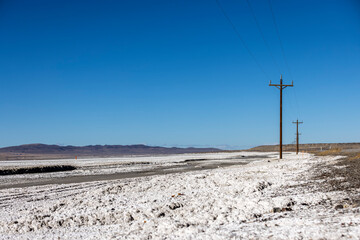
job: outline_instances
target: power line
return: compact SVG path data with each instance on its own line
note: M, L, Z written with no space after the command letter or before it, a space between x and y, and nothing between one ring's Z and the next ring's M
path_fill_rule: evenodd
M271 0L268 0L269 5L272 16L272 19L274 24L278 39L279 39L282 55L284 59L284 61L289 72L290 78L293 79L291 72L291 70L288 63L287 58L286 59L284 48L281 39L279 31L274 12L272 7Z
M272 5L271 0L268 0L269 6L271 12L272 18L275 28L276 32L280 45L282 56L286 65L290 78L293 80L292 72L285 54L285 52L282 41L281 39L279 29L276 20ZM296 88L295 91L293 93L295 98L297 115L299 116L300 109L296 93Z
M251 5L249 0L246 0L247 3L249 7L251 13L255 21L257 27L260 33L266 47L271 56L272 59L280 75L281 73L281 71L279 66L276 60L275 59L274 55L273 55L269 45L265 38L265 36L260 26L259 21L258 21L254 11Z
M268 79L270 79L269 76L265 71L257 59L248 46L240 33L233 22L231 20L225 10L220 3L219 0L215 0L217 4L217 5L224 16L230 24L235 33L242 43L244 47L248 52L249 54L253 59L259 68L263 73L266 77Z
M299 117L301 110L299 106L298 100L296 92L296 87L293 92L295 98L296 106L296 110L298 117Z

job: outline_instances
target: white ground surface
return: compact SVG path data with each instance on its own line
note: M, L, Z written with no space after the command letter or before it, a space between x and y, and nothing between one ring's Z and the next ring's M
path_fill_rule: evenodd
M41 181L54 178L89 175L98 175L150 170L155 170L162 167L175 167L179 168L186 167L186 161L190 160L205 159L212 160L203 163L214 163L217 161L231 161L248 163L248 160L242 158L245 157L254 155L254 153L233 152L231 153L205 153L201 154L197 153L193 154L181 154L162 156L137 156L129 157L107 158L72 159L44 160L34 160L0 161L0 169L8 169L25 168L49 166L68 165L75 166L77 169L73 171L56 172L36 174L10 175L0 176L0 185L5 185L9 183L25 183L31 180L37 180ZM263 156L268 155L268 153L258 153L255 155Z
M336 157L314 157L310 155L302 155L286 154L284 160L280 161L274 158L251 162L247 165L201 171L102 182L7 189L0 191L0 239L342 239L360 239L360 207L355 205L345 205L347 195L342 192L323 192L319 189L312 189L309 183L315 167L318 163L334 164ZM172 163L178 161L178 156L154 160L158 165L163 162ZM143 161L136 158L129 159L129 163ZM337 210L334 207L341 203L345 208ZM216 159L223 157L217 154ZM245 153L249 155L259 153ZM197 153L196 158L201 158Z

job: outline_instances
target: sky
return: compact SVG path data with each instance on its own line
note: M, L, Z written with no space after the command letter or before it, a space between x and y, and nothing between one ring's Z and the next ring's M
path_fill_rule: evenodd
M284 89L283 118L284 143L292 143L295 139L295 125L291 123L297 119L304 122L300 127L300 143L334 142L360 142L360 2L356 0L294 0L288 1L270 0L278 30L278 36L268 0L218 0L239 34L238 36L215 0L148 1L82 0L73 1L67 0L0 0L0 147L33 143L72 145L117 144L141 144L165 146L175 146L218 147L226 149L241 149L258 145L279 143L279 90L269 86L269 80L277 84L282 73L285 84L294 81L294 87Z

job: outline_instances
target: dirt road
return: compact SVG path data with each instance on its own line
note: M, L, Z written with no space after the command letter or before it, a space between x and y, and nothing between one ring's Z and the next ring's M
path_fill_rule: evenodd
M101 181L107 181L120 179L133 178L157 175L173 174L175 173L195 171L212 169L222 167L228 167L236 165L244 165L251 161L261 160L269 156L260 155L258 156L249 156L236 159L209 159L187 160L184 165L166 166L155 167L149 170L125 172L109 174L85 175L71 176L65 177L37 179L29 179L25 182L17 183L8 183L0 185L0 189L17 188L36 186L48 185L55 184L66 184L79 183Z

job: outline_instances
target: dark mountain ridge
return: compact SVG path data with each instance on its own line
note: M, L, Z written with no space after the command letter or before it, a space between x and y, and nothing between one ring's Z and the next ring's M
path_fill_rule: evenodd
M25 159L44 159L63 158L84 157L111 157L131 155L149 155L170 154L193 153L214 152L223 151L216 148L195 148L191 147L187 148L183 148L171 147L172 148L153 146L149 146L140 144L136 145L100 145L78 146L65 146L41 144L27 144L23 145L0 148L0 160Z

